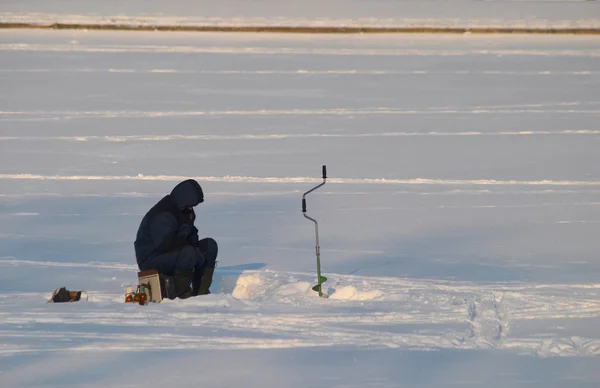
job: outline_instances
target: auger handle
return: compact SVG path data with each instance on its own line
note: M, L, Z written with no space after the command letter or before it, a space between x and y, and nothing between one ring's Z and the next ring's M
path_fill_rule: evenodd
M310 190L303 194L302 201L302 212L306 214L307 208L305 196L315 190L322 186L326 183L327 176L326 165L323 165L322 168L323 182L316 186Z

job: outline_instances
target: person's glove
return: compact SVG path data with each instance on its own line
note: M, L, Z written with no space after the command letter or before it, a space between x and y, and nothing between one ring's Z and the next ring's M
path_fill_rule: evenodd
M188 224L182 224L178 229L176 233L176 238L181 238L186 239L190 234L192 230L191 228L197 229L196 228Z
M197 246L199 240L198 235L198 230L196 227L192 225L190 228L190 231L187 238L188 243L194 246Z
M182 224L176 231L174 236L165 239L161 245L161 250L166 251L164 252L169 252L182 249L184 247L188 244L187 240L189 235L191 231L191 226L188 224Z

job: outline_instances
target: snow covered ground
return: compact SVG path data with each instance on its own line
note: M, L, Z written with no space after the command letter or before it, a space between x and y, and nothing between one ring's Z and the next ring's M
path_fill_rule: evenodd
M0 34L0 386L4 387L140 387L174 385L217 387L409 387L458 386L599 387L600 323L600 173L600 126L600 39L592 37L552 36L347 35L211 34L1 30ZM207 200L197 209L200 233L221 243L213 295L140 307L122 303L124 287L137 281L132 242L142 215L178 182L190 177L200 180ZM328 165L328 184L308 196L308 214L319 220L322 263L329 299L318 298L309 288L315 283L314 227L301 215L301 194L319 183L322 165ZM89 291L87 303L45 304L52 290L61 286Z
M0 0L0 23L19 23L48 24L61 23L146 26L229 26L326 27L451 28L530 28L534 29L579 28L600 28L600 3L596 0L391 0L305 0L299 1L265 0L256 1L236 0L129 0L112 1L98 0Z

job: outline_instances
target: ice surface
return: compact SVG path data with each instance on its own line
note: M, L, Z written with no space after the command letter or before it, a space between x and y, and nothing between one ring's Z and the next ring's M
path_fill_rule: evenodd
M600 42L594 37L552 36L294 35L9 31L0 32L0 381L1 387L162 386L175 383L207 386L316 387L487 386L597 387L600 324L599 191ZM212 295L142 307L122 303L124 288L136 280L133 240L142 215L182 178L198 178L207 198L197 211L200 234L214 237L221 246ZM310 289L316 282L314 226L301 215L301 195L319 182L324 163L330 176L326 185L308 196L308 214L319 220L322 269L329 298L320 298ZM88 291L87 303L45 304L50 292L60 286ZM26 6L15 2L2 13Z

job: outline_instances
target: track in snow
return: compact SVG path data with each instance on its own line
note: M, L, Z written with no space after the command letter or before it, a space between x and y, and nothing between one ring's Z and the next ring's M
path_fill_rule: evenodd
M569 327L570 323L600 318L600 284L567 284L481 283L326 274L329 299L320 298L310 289L314 282L314 274L260 270L237 271L225 269L216 270L215 294L206 297L163 302L146 307L124 304L120 293L89 290L89 302L57 305L44 303L48 295L37 293L3 294L0 301L5 308L1 314L0 336L4 344L0 349L0 355L67 351L93 352L192 349L250 349L316 347L368 348L401 348L415 350L465 349L494 349L538 356L600 356L600 339L555 332L555 326ZM0 260L0 266L35 266L93 268L105 271L135 271L134 266L88 263L34 262L5 258ZM512 329L523 324L536 329L528 333ZM174 332L165 333L165 328L179 328Z

